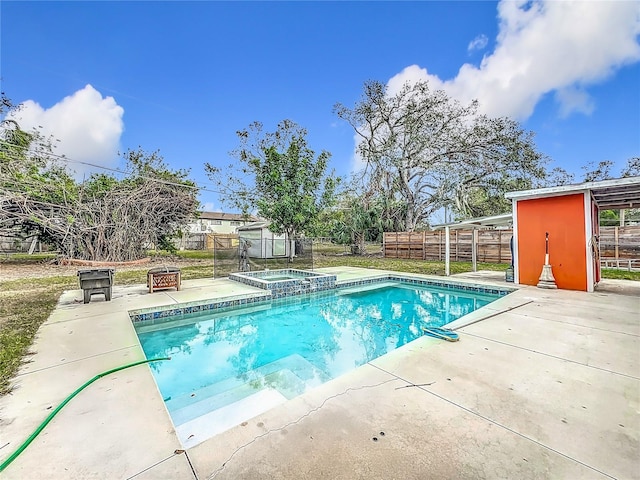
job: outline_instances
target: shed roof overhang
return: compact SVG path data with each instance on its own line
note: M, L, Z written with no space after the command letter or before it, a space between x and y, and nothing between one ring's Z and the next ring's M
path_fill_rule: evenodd
M442 224L432 226L433 229L445 229L445 275L450 276L450 230L455 229L460 229L469 228L473 230L473 239L471 243L472 249L472 268L475 273L477 270L477 230L481 228L488 228L511 225L512 221L512 213L506 213L504 214L489 216Z
M518 200L523 200L535 198L556 196L589 191L600 209L611 209L616 210L634 208L640 208L640 176L631 177L561 186L510 192L505 195L507 199Z
M268 228L270 224L270 222L266 221L257 221L255 222L247 223L247 224L240 226L236 227L238 231L244 231Z
M431 227L435 230L448 227L451 229L478 228L490 228L500 226L509 226L512 222L512 213L507 213L503 214L476 218L453 222L434 225Z

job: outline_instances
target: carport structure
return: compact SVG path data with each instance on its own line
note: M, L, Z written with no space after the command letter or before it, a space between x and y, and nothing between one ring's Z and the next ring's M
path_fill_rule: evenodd
M434 230L441 229L445 229L445 275L450 276L450 256L451 252L450 245L450 234L451 230L464 229L472 229L472 241L471 245L472 261L472 271L477 272L477 266L478 230L499 227L507 227L512 225L512 213L506 213L498 215L482 217L455 222L436 225L432 226Z
M513 250L514 280L516 284L537 285L544 264L546 243L544 234L549 233L549 260L558 288L592 292L600 279L599 244L599 214L601 210L615 210L640 208L640 176L511 192L505 196L512 201L512 212L508 213L437 225L433 229L445 228L445 274L450 276L450 230L473 228L472 254L473 272L477 269L477 229L513 225Z
M545 235L549 233L549 262L558 288L593 292L600 278L599 243L599 214L601 210L640 208L640 176L512 192L505 197L512 200L512 207L514 238L514 279L516 284L537 285L545 260Z

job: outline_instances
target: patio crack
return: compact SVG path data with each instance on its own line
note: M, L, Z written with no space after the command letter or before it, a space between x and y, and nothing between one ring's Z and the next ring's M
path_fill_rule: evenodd
M237 453L253 444L258 440L271 434L286 429L286 428L297 424L304 419L323 408L325 404L331 400L344 395L352 391L356 391L366 389L379 387L388 383L397 381L397 377L391 374L393 378L371 385L364 385L357 387L350 387L339 393L330 396L324 399L320 405L311 409L297 419L277 428L269 430L255 437L251 440L237 448L227 459L223 464L210 475L206 480L211 480L224 470L226 466L233 458Z
M561 452L537 440L494 420L443 396L428 389L418 384L417 385L401 377L378 366L371 364L374 367L385 373L393 376L397 379L407 383L410 386L415 385L416 388L436 397L448 403L488 422L512 433L541 447L598 473L612 479L616 478L608 473Z
M151 470L161 464L179 455L184 454L186 459L193 474L193 478L197 480L198 477L194 469L190 459L188 456L186 451L182 450L175 450L174 453L156 462L144 469L131 476L127 477L126 480L131 480Z

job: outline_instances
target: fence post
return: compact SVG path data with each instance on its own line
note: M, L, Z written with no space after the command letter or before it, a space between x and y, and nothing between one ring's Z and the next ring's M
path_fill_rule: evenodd
M398 232L395 232L395 241L396 251L395 258L399 258L398 255L399 255L398 250Z
M217 278L215 277L216 271L216 245L215 238L213 242L212 241L213 259L213 270L212 274L213 278Z
M386 257L386 232L383 232L382 246L383 258Z

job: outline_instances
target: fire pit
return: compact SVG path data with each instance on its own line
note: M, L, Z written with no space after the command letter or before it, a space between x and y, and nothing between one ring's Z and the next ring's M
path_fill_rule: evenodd
M176 290L180 290L181 284L181 272L179 268L175 267L157 267L149 270L147 276L147 285L150 294L157 290L172 288L176 288Z

